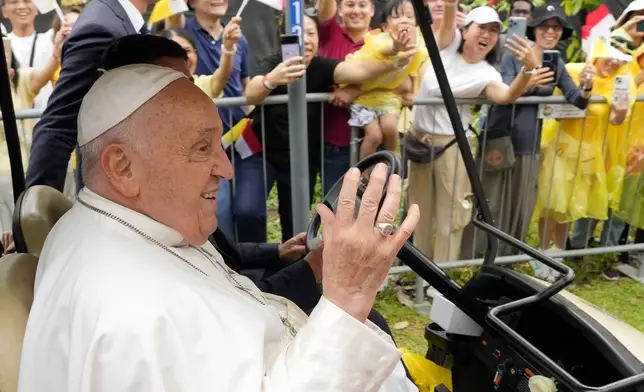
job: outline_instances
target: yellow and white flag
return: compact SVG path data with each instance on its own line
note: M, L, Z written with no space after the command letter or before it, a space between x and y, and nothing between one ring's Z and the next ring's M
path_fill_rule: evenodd
M632 60L632 56L627 54L612 46L605 37L600 37L595 40L591 49L589 56L593 61L600 58L612 58L614 59L628 62Z
M188 11L188 6L185 0L159 0L155 5L151 14L148 21L149 25L156 23L169 17L174 15Z

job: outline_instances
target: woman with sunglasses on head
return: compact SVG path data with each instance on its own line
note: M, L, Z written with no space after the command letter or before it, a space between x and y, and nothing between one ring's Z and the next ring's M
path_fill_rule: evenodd
M288 105L280 104L256 108L251 114L253 134L263 150L243 159L235 154L236 193L234 207L234 215L240 242L263 242L267 241L266 222L266 197L277 181L280 219L282 227L282 241L286 241L293 236L291 205L290 159ZM416 53L413 49L389 57L395 61L364 60L350 63L318 56L318 28L315 17L306 14L303 21L304 55L283 60L280 52L265 58L259 64L256 74L246 86L245 95L251 105L257 104L270 95L287 94L287 85L305 76L307 93L318 93L329 92L335 84L360 84L407 64ZM310 191L312 196L317 174L320 169L321 129L321 104L311 102L307 107L307 113ZM397 46L411 49L409 37Z
M419 204L424 217L419 224L414 235L414 242L427 256L437 261L457 260L463 229L471 219L473 205L469 199L471 194L470 183L458 148L454 143L454 131L445 106L414 106L412 128L405 136L405 148L411 161L409 165L409 203ZM510 104L523 94L528 86L532 73L539 68L540 64L528 41L521 37L510 38L505 46L522 64L520 75L510 86L504 84L501 75L493 66L496 56L498 38L503 26L495 10L486 6L475 8L467 14L463 31L456 27L456 13L458 1L446 0L443 19L437 38L438 45L451 88L456 98L477 98L483 96L499 104ZM418 99L438 98L442 96L436 74L431 66L426 69L419 90ZM458 110L463 128L468 129L470 117L470 105L459 105ZM416 145L417 156L413 159L409 154L411 145Z
M540 145L542 124L538 118L539 104L520 104L518 105L493 105L490 110L486 130L480 137L481 145L477 161L482 176L481 180L497 227L521 241L525 241L533 213L537 195L536 191L540 167ZM559 56L554 73L548 68L541 68L532 78L524 95L544 97L553 95L556 86L562 90L567 101L581 109L586 108L592 87L592 76L595 72L593 64L587 65L581 75L581 86L576 85L566 70L564 60ZM537 58L542 58L544 51L554 50L561 40L567 40L572 34L573 30L563 10L558 4L551 3L535 9L527 31L527 38L534 42L532 49ZM475 258L485 249L487 238L482 231L476 230L471 223L466 230L462 250L462 258ZM506 53L501 63L501 73L504 83L509 85L518 77L522 67L521 63ZM507 244L500 242L498 250L498 256L515 254L516 250ZM514 161L512 166L507 163Z

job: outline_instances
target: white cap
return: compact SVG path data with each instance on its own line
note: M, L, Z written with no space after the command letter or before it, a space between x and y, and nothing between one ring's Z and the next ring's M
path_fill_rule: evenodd
M480 25L490 23L497 23L502 31L504 26L500 19L498 13L492 8L488 6L481 6L473 9L468 13L465 19L464 24L466 26L473 22L474 22Z
M170 68L147 64L134 64L116 68L109 71L105 71L93 85L83 99L79 112L77 121L78 131L78 145L83 146L123 121L172 82L181 78L187 79L186 75Z
M644 10L644 0L633 0L622 13L616 22L615 26L617 27L621 27L626 21L626 19L627 15L631 12L635 12Z

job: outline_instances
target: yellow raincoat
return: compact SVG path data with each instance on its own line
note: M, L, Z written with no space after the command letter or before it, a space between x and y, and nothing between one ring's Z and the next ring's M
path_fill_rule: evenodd
M615 215L627 223L638 228L644 228L644 177L642 172L635 165L629 171L628 167L624 180L622 195L619 208L615 211ZM628 136L628 147L627 162L629 159L634 162L644 160L644 102L636 102L633 107L632 115L629 120L630 124ZM635 65L635 71L642 72L643 70L636 62L639 56L644 56L644 44L634 53ZM644 95L644 83L638 87L637 94Z
M409 76L417 76L419 70L424 61L429 58L427 50L422 39L417 39L417 53L408 65L402 68L389 72L360 85L361 90L365 92L356 99L353 104L369 108L378 112L387 113L399 114L402 106L402 98L393 92L374 91L384 89L389 90L393 90L400 86ZM350 54L346 57L346 61L354 61L377 60L392 63L393 57L382 54L385 48L391 45L392 39L391 35L387 32L383 32L379 29L371 31L364 36L364 44L360 50ZM344 87L347 85L342 85L339 87Z
M536 209L541 217L549 216L561 223L574 221L582 218L607 219L609 203L618 206L625 163L625 154L618 148L628 127L628 120L623 124L615 126L609 123L611 109L609 104L590 103L588 107L585 119L544 120L542 140L542 168L540 174ZM618 74L631 76L631 103L635 98L635 87L632 75L632 64L628 63L611 76L606 78L595 77L592 95L605 97L611 103L615 78ZM579 84L579 74L584 67L584 63L566 64L566 68L574 82ZM555 95L562 95L561 90L555 89Z

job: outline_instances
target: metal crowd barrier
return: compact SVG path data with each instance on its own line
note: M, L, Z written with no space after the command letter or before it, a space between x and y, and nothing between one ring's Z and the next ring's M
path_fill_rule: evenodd
M570 250L563 250L551 254L555 257L578 257L592 255L627 252L644 252L644 243L637 244L611 244L598 247ZM440 261L439 265L444 269L477 266L482 264L483 259L474 254L462 255L460 259ZM558 96L556 97L531 97L521 98L515 102L515 105L531 104L555 104L566 103L564 97ZM530 257L526 255L517 255L512 254L498 256L496 262L500 264L510 264L531 261ZM214 100L219 107L238 107L246 105L246 99L241 98L223 98ZM357 129L353 129L351 133L350 149L351 153L351 162L355 163L358 159L359 145L359 137ZM288 95L269 97L262 102L259 110L263 110L264 105L284 104L288 103ZM41 114L40 110L30 109L16 112L17 119L37 119ZM321 104L324 112L324 104L328 99L330 94L307 94L306 98L308 103L316 102ZM457 104L470 105L486 105L490 103L483 99L457 99ZM629 276L644 283L644 261L639 270L629 270ZM443 101L437 97L433 99L415 100L414 105L442 105ZM308 189L308 184L303 183L304 179L296 177L291 179L291 188L300 189ZM323 135L319 134L322 141L320 169L321 183L325 181ZM292 217L294 221L301 220L311 212L309 211L292 211ZM394 266L389 274L398 274L412 271L407 266ZM591 97L590 103L607 103L603 96ZM263 169L264 185L267 185L267 163L264 156L263 161ZM236 175L232 182L232 201L236 198ZM423 286L423 281L417 281L417 292L422 294ZM292 205L309 205L307 200L305 204L300 201L293 201ZM644 102L644 94L637 97L637 102ZM308 166L308 162L291 162L294 164ZM483 136L483 145L478 145L478 150L485 147L486 140ZM535 141L535 145L538 149L541 141ZM523 213L532 215L533 211L524 211ZM300 198L309 196L300 193ZM608 225L612 225L612 219L608 221ZM235 159L233 154L233 165L235 165ZM540 154L537 149L534 154ZM529 233L524 233L524 239ZM277 238L267 238L272 241ZM307 124L300 124L305 128ZM322 131L325 124L321 124ZM262 126L263 137L265 131ZM271 189L274 187L270 186L265 188ZM269 220L267 212L267 226ZM433 219L425 215L426 219ZM292 194L297 195L297 190ZM588 233L590 238L593 233ZM265 201L268 201L268 193ZM451 228L453 221L449 223ZM474 240L476 241L476 230Z

